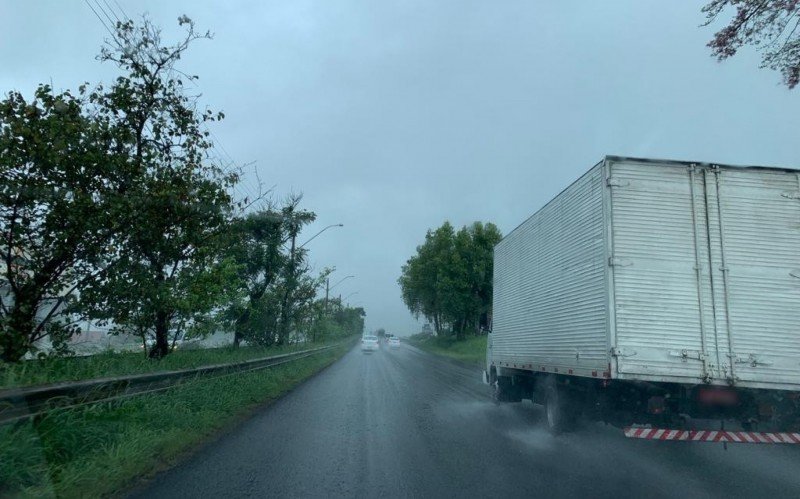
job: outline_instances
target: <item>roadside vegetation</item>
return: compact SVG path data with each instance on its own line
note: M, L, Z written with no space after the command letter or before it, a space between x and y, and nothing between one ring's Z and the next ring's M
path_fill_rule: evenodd
M424 334L419 334L409 337L407 340L410 344L427 351L435 354L444 356L464 363L482 367L486 358L486 353L487 335L471 336L461 340L451 337L437 337Z
M419 348L471 364L482 365L485 359L486 345L486 336L490 323L492 301L493 249L503 236L494 224L477 222L457 230L447 221L438 228L427 232L423 243L417 247L417 251L402 268L399 281L404 302L415 317L426 319L434 328L428 332L411 336L408 341Z
M120 493L139 478L169 467L187 451L211 436L217 431L242 419L266 402L275 399L342 356L351 345L347 343L335 349L272 368L209 379L200 378L162 393L135 397L118 402L97 404L76 409L54 411L41 418L0 427L0 491L0 496L48 497L94 497Z
M34 89L9 91L0 102L0 256L0 363L13 364L32 357L70 354L70 340L88 324L109 329L111 334L138 336L151 358L161 359L171 354L177 338L195 338L222 331L231 333L233 345L281 346L298 341L313 341L357 333L363 329L364 310L319 297L317 293L333 269L312 270L307 247L297 238L318 216L301 206L300 194L277 200L257 186L254 197L237 196L243 167L220 159L209 127L226 116L199 103L195 85L198 78L178 66L192 45L212 38L209 32L198 31L191 19L182 15L177 21L184 34L172 44L163 39L161 30L146 18L136 22L126 19L118 21L97 59L116 68L118 74L109 84L82 84L78 89L57 91L45 83Z
M503 238L495 224L476 222L457 231L448 221L436 229L427 231L424 242L417 247L417 251L402 268L399 281L404 302L415 317L423 317L431 323L437 336L453 336L463 340L469 334L481 334L488 328L492 302L493 248Z

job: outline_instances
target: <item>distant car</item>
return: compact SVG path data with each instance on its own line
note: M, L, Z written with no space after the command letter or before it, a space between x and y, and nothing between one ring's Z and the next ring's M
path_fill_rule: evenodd
M400 346L400 339L394 336L389 338L388 343L389 347L394 348L396 348Z
M379 350L379 340L377 336L367 335L362 337L361 347L362 351L367 352L371 352Z

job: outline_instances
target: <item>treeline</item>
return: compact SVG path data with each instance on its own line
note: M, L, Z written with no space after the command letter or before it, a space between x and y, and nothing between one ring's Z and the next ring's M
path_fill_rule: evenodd
M138 335L149 348L149 356L160 358L169 353L176 337L224 330L233 332L237 346L242 341L263 345L289 342L293 333L313 338L362 332L364 311L319 299L316 292L329 271L313 277L307 262L307 250L297 245L298 233L316 218L314 213L301 208L298 195L276 204L260 194L257 199L234 200L232 194L240 174L212 158L213 145L207 125L225 116L201 107L185 88L199 77L182 73L175 65L193 41L211 36L197 31L193 22L183 15L178 21L186 33L174 46L163 43L159 29L146 19L139 23L129 21L117 23L115 37L102 48L98 59L116 65L120 74L109 86L83 84L75 91L56 91L48 85L40 85L30 99L13 90L0 103L0 360L17 362L47 338L56 353L68 350L68 340L78 332L78 322L88 320L110 327L112 332Z
M503 236L494 224L477 222L456 231L448 221L441 226L426 233L424 244L417 247L417 253L409 259L403 267L399 282L405 304L416 317L423 316L433 325L437 335L454 335L461 340L469 332L479 333L488 328L492 299L493 249Z

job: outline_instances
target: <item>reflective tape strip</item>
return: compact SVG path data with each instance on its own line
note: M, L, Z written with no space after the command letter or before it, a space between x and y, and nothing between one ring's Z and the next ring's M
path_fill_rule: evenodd
M650 428L641 428L626 427L623 434L629 438L669 441L716 442L749 443L792 444L800 444L800 433L790 433L782 432L778 433L764 432L745 432L702 430L685 430Z

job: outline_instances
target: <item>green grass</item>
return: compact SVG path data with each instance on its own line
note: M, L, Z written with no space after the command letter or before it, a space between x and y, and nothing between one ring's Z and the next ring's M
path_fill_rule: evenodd
M120 353L110 352L82 357L66 357L24 361L17 364L0 364L0 389L43 384L65 381L73 381L122 375L193 368L208 365L242 361L326 345L321 342L313 344L300 344L266 348L256 347L242 347L238 349L231 347L209 349L177 350L160 360L147 359L143 353Z
M418 335L414 335L407 340L413 345L435 354L446 356L467 363L483 366L486 358L486 336L470 336L463 340L457 340L451 337L433 337Z
M119 402L98 404L70 410L55 411L36 421L27 421L0 427L0 497L87 497L120 495L139 477L150 475L177 462L184 453L221 429L243 418L256 407L281 395L343 355L350 347L346 344L328 351L273 368L215 378L199 379L159 394L138 396Z

